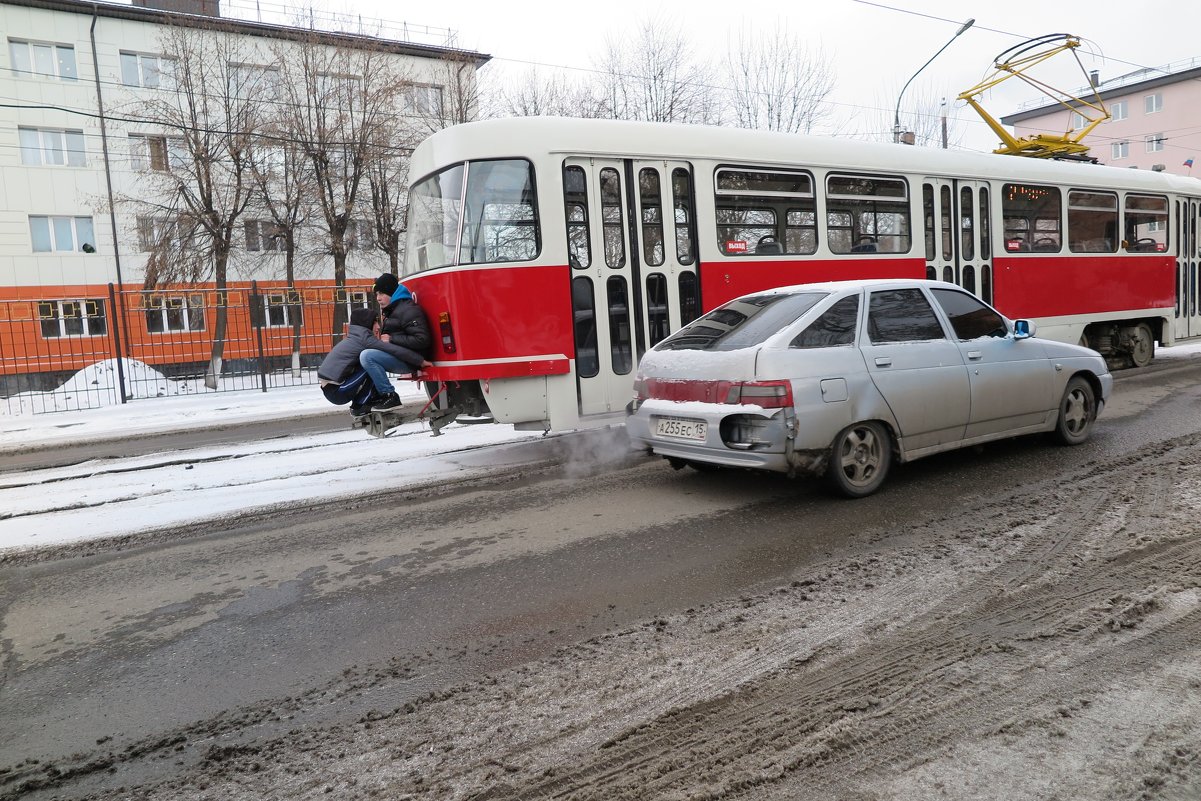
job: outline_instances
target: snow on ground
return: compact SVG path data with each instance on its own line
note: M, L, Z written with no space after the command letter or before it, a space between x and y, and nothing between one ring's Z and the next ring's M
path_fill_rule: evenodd
M192 395L172 391L168 385L162 396L88 410L43 414L0 415L0 461L8 454L83 443L313 415L346 414L345 431L186 449L175 449L123 459L95 459L75 465L40 470L0 472L0 550L36 548L186 524L312 500L401 490L484 473L501 466L537 460L535 452L488 447L539 439L540 432L519 432L506 425L451 425L435 438L424 421L408 422L383 440L349 428L350 415L329 403L315 386ZM427 399L414 384L401 381L396 384L406 408L418 410Z
M68 467L22 472L0 472L0 556L6 550L35 548L204 521L304 501L414 488L438 481L482 475L500 466L537 462L539 451L503 446L540 439L538 432L519 432L506 425L453 425L434 438L425 423L412 421L382 440L357 430L163 452L125 459L93 460ZM189 395L163 378L160 396L95 409L49 414L0 414L0 460L8 453L46 448L63 448L77 443L291 417L329 414L332 408L315 386ZM1201 341L1157 350L1158 361L1201 357ZM426 398L412 383L397 382L406 408L420 408Z

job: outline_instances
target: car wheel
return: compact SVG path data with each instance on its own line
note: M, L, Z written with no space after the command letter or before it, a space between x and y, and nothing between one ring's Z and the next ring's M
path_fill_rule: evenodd
M834 489L845 496L853 498L865 497L875 492L884 481L890 467L892 456L891 438L886 428L880 423L869 421L854 424L841 431L834 440L830 463L827 470L827 478Z
M1069 381L1060 402L1058 420L1055 431L1055 435L1058 441L1066 445L1077 445L1083 443L1090 437L1096 416L1095 394L1092 385L1082 376L1074 376Z
M1131 350L1131 360L1134 367L1145 367L1153 360L1155 348L1154 337L1150 326L1145 323L1139 323L1136 327Z

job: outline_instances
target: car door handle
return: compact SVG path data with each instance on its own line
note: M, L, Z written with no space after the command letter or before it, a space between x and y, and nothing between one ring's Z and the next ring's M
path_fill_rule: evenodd
M967 357L971 360L978 360L982 358L982 351L967 351Z
M881 367L886 367L891 366L893 360L889 357L876 357L875 362L876 366Z

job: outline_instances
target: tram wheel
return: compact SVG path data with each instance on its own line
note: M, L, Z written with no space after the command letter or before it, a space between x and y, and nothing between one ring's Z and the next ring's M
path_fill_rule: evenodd
M1134 367L1144 367L1151 363L1154 356L1155 344L1151 327L1146 323L1139 323L1135 328L1130 355Z

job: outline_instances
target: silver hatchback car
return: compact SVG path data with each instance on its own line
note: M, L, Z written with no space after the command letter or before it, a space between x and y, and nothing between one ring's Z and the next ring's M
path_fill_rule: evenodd
M626 425L632 442L668 459L676 467L737 467L826 477L837 491L851 497L864 497L879 489L892 464L978 443L1032 433L1051 432L1064 445L1084 443L1113 386L1104 358L1088 348L1035 338L1034 324L1024 320L1011 321L955 284L922 280L864 280L784 287L741 297L695 320L647 352L640 363Z

